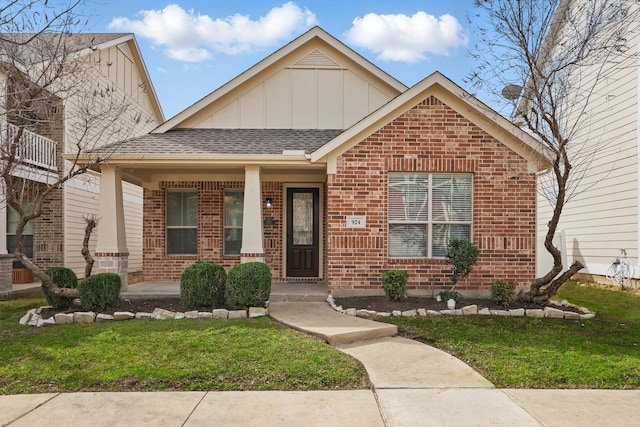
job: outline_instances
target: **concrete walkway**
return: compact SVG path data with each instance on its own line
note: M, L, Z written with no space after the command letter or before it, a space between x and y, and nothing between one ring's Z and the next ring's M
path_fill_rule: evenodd
M352 426L559 426L640 426L640 390L623 391L593 390L499 390L462 361L429 346L397 336L395 326L340 314L331 309L328 304L316 302L318 289L311 287L304 290L305 297L282 297L281 301L312 301L308 302L273 302L270 306L270 315L278 321L321 338L361 361L366 369L372 382L372 390L292 392L286 391L244 392L73 393L0 396L0 426L33 426L45 423L49 426L188 426ZM140 294L147 291L149 286L136 288Z

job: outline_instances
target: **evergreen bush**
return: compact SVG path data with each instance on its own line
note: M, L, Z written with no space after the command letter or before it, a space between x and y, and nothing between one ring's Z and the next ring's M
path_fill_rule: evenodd
M183 271L180 281L180 293L182 302L190 309L196 309L206 307L221 307L224 303L225 295L226 273L223 267L215 263L209 262L199 262L188 267Z
M252 307L265 307L270 297L272 275L270 269L266 264L259 262L250 262L237 265L230 269L228 274L225 294L227 303L231 308Z
M77 288L78 284L78 280L74 271L65 267L58 266L46 268L45 272L59 288ZM60 309L65 310L69 308L73 302L73 298L60 297L53 294L48 290L44 284L42 283L41 288L47 302L51 306L55 309Z
M449 242L447 251L445 256L447 261L452 265L451 279L454 287L460 279L464 278L471 272L473 267L477 262L480 252L477 247L467 240L461 239L451 239Z
M516 296L515 285L511 283L501 280L495 280L491 285L490 295L492 300L496 302L505 306L509 306L513 302L515 301Z
M382 286L388 298L395 301L400 301L405 300L407 296L408 272L403 270L389 270L382 273Z
M121 287L121 279L119 275L112 273L99 273L84 279L78 285L79 297L83 309L98 312L102 311L117 304Z

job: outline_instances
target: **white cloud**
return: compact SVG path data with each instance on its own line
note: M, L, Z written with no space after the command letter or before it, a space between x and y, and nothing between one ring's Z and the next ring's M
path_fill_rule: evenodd
M138 19L131 19L124 17L114 18L109 25L110 29L133 32L138 36L150 39L154 45L163 47L168 56L179 61L196 62L208 60L216 51L231 55L244 53L273 45L283 39L289 38L295 31L305 29L316 24L316 17L308 8L302 9L292 2L287 2L281 6L273 8L263 17L253 20L247 15L236 14L225 18L213 18L198 13L191 9L187 11L175 3L160 10L143 10L138 13Z
M354 46L363 48L378 54L377 59L382 60L406 62L416 62L426 59L429 54L448 55L451 50L466 45L468 40L462 27L454 16L447 14L437 17L420 11L411 16L402 14L380 15L371 13L353 20L352 26L345 34L348 42Z

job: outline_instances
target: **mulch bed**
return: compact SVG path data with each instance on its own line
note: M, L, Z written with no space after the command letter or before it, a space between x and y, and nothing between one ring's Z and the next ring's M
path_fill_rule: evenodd
M345 297L335 298L336 305L341 306L345 309L350 308L373 310L379 312L391 312L395 310L403 311L422 308L429 310L447 310L447 305L445 301L439 302L434 298L420 297L409 297L403 301L393 301L385 296L360 296L356 297ZM529 309L544 309L545 305L517 301L506 307L488 299L476 299L466 298L456 304L456 308L460 308L471 305L477 305L479 310L483 308L488 308L491 310L510 310L522 308ZM559 307L554 305L550 305L551 307L560 308L565 311L569 311L580 312L580 310L572 306L564 307Z
M192 311L184 305L179 297L164 297L162 298L138 299L120 299L118 304L101 312L105 314L112 314L117 311L124 312L128 311L133 313L142 312L152 313L155 308L161 308L175 312ZM77 306L73 306L67 310L42 309L41 314L42 318L46 319L53 316L58 313L71 313L81 311L87 311Z

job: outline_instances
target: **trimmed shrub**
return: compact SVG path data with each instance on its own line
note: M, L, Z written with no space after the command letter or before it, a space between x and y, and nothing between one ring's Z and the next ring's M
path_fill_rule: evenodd
M272 275L270 269L266 264L259 262L250 262L237 265L230 269L227 278L227 282L225 294L227 303L231 308L252 307L265 307L270 296Z
M109 307L114 306L118 302L121 285L121 280L120 276L114 273L100 273L91 276L83 280L78 284L79 296L82 307L86 310L98 312L102 311Z
M389 270L382 273L382 286L388 298L395 301L401 301L407 299L407 294L408 272L403 270Z
M77 288L78 284L78 280L74 271L65 267L57 266L59 267L50 267L45 270L45 272L59 288ZM60 297L53 294L48 290L44 284L40 286L46 299L47 303L55 309L61 309L65 310L69 308L73 302L73 298Z
M456 291L452 290L446 290L439 292L438 295L441 299L441 301L446 302L450 299L453 299L456 303L460 302L463 298L462 294Z
M190 309L194 309L206 307L219 307L224 304L225 292L226 273L223 267L215 263L209 262L199 262L188 267L183 271L180 281L180 293L182 302Z
M451 239L449 242L447 251L445 256L447 261L452 265L451 279L454 287L459 280L467 276L471 272L473 267L477 262L480 252L478 248L469 241L461 239Z
M501 280L495 280L491 285L490 295L492 300L496 302L505 306L509 306L513 301L514 303L516 297L515 286L514 284Z

